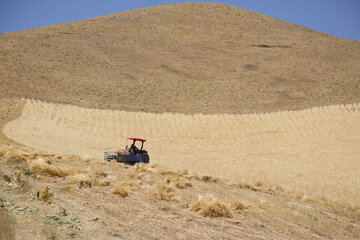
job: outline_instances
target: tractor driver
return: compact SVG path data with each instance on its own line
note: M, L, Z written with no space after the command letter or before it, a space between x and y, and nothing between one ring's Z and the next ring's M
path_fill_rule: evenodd
M135 145L136 144L132 144L130 149L131 149L134 154L136 154L140 151L139 150Z
M121 155L130 155L130 150L126 144L126 147L123 151Z

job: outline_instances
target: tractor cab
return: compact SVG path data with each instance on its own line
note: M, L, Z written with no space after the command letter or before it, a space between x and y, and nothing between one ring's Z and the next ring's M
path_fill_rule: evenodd
M147 151L143 148L144 146L144 142L146 142L146 140L145 139L137 138L128 138L128 139L133 141L130 148L130 153L131 151L134 155L147 153ZM135 143L139 142L138 143L138 144ZM136 146L137 145L139 146Z

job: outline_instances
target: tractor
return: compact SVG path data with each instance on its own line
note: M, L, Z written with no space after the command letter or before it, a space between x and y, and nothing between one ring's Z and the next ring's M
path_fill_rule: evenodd
M149 163L149 157L148 153L144 148L143 150L144 142L146 142L146 140L145 139L137 138L128 138L128 139L133 141L129 149L127 145L126 147L123 151L115 152L104 152L104 160L105 160L109 162L112 160L116 160L118 162L124 163L126 164L133 165L136 163ZM141 143L140 149L136 146L137 141L138 142L142 142Z

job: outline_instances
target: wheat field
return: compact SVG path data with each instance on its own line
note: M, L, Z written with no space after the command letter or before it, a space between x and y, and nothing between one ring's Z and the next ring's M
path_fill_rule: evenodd
M20 118L8 123L2 130L8 137L22 144L42 150L65 154L72 154L102 158L104 151L114 151L124 148L129 142L126 137L141 137L147 139L145 147L150 153L150 161L174 169L188 170L203 174L230 179L235 182L240 181L274 188L279 187L302 198L316 199L333 202L356 208L360 206L360 104L328 106L298 111L289 111L261 114L236 115L226 114L209 115L197 114L189 115L169 113L156 114L151 113L88 109L70 105L53 104L32 100L27 100Z

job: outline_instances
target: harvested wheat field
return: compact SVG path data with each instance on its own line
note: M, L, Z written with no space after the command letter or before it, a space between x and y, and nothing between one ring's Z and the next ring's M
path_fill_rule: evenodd
M298 111L292 111L263 114L235 115L226 114L208 115L199 114L191 115L165 113L159 114L87 109L75 106L54 104L37 101L27 100L20 117L6 125L2 132L15 141L34 148L64 154L72 154L85 157L89 156L102 159L104 151L114 151L124 148L128 142L127 137L138 136L149 140L145 145L151 154L151 161L171 169L195 171L199 173L253 184L258 183L272 188L281 187L287 191L294 192L305 198L316 199L339 203L351 207L360 207L360 161L360 104L331 106Z

